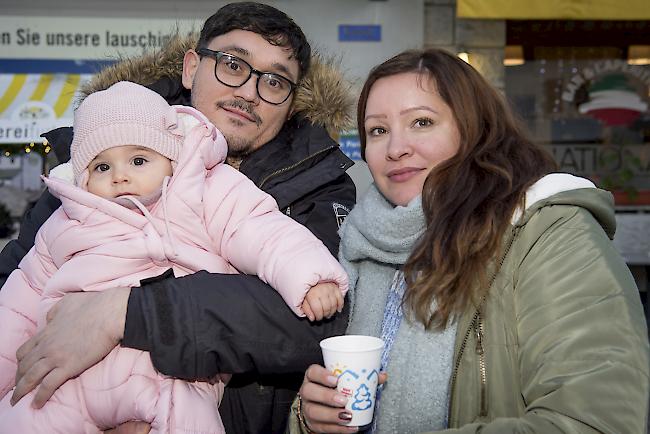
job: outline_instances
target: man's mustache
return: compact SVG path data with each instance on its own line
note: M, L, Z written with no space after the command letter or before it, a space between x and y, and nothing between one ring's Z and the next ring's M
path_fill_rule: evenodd
M262 119L255 112L252 104L241 100L230 100L228 101L222 101L217 103L217 106L221 108L225 108L229 107L241 110L247 113L253 117L255 122L258 127L262 124Z

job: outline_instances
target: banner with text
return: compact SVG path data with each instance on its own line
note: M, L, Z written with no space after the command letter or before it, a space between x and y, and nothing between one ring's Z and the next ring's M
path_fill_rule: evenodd
M0 16L0 58L24 59L28 58L45 59L104 59L137 54L148 48L162 47L175 32L186 34L194 31L199 31L203 22L198 20L100 18L68 17L64 18L13 16Z

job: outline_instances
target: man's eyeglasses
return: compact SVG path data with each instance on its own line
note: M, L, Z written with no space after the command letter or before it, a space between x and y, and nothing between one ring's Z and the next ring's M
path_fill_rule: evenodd
M256 87L259 97L266 102L275 105L283 104L286 101L297 86L297 85L285 77L276 73L264 72L255 69L248 63L240 58L224 52L211 50L206 48L198 48L197 53L202 56L211 57L215 59L215 77L221 83L229 87L240 87L246 83L250 78L254 74L258 76Z

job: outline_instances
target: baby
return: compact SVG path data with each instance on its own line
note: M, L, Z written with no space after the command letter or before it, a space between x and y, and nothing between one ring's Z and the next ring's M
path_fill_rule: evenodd
M228 149L223 136L201 113L190 107L168 105L162 97L141 85L123 81L87 97L75 112L71 162L56 169L45 182L52 193L63 203L37 234L35 246L11 275L0 292L0 328L3 334L0 352L0 432L97 432L131 420L150 422L153 432L184 432L223 433L224 429L217 410L225 386L219 378L208 382L187 382L157 374L147 352L117 347L106 358L76 378L65 383L41 410L32 409L33 391L11 408L9 401L16 369L15 350L43 325L48 310L66 293L138 286L141 280L159 275L171 268L177 277L203 270L214 273L253 273L276 289L296 314L316 321L340 311L348 284L345 272L324 246L311 232L280 212L275 201L236 170L223 163Z

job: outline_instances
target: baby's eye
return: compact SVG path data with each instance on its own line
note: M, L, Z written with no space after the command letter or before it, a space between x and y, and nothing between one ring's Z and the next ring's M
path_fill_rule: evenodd
M133 161L133 164L137 166L140 166L146 163L147 160L145 158L139 157L135 157Z
M100 172L105 172L109 170L110 168L109 164L101 163L97 165L94 170Z

